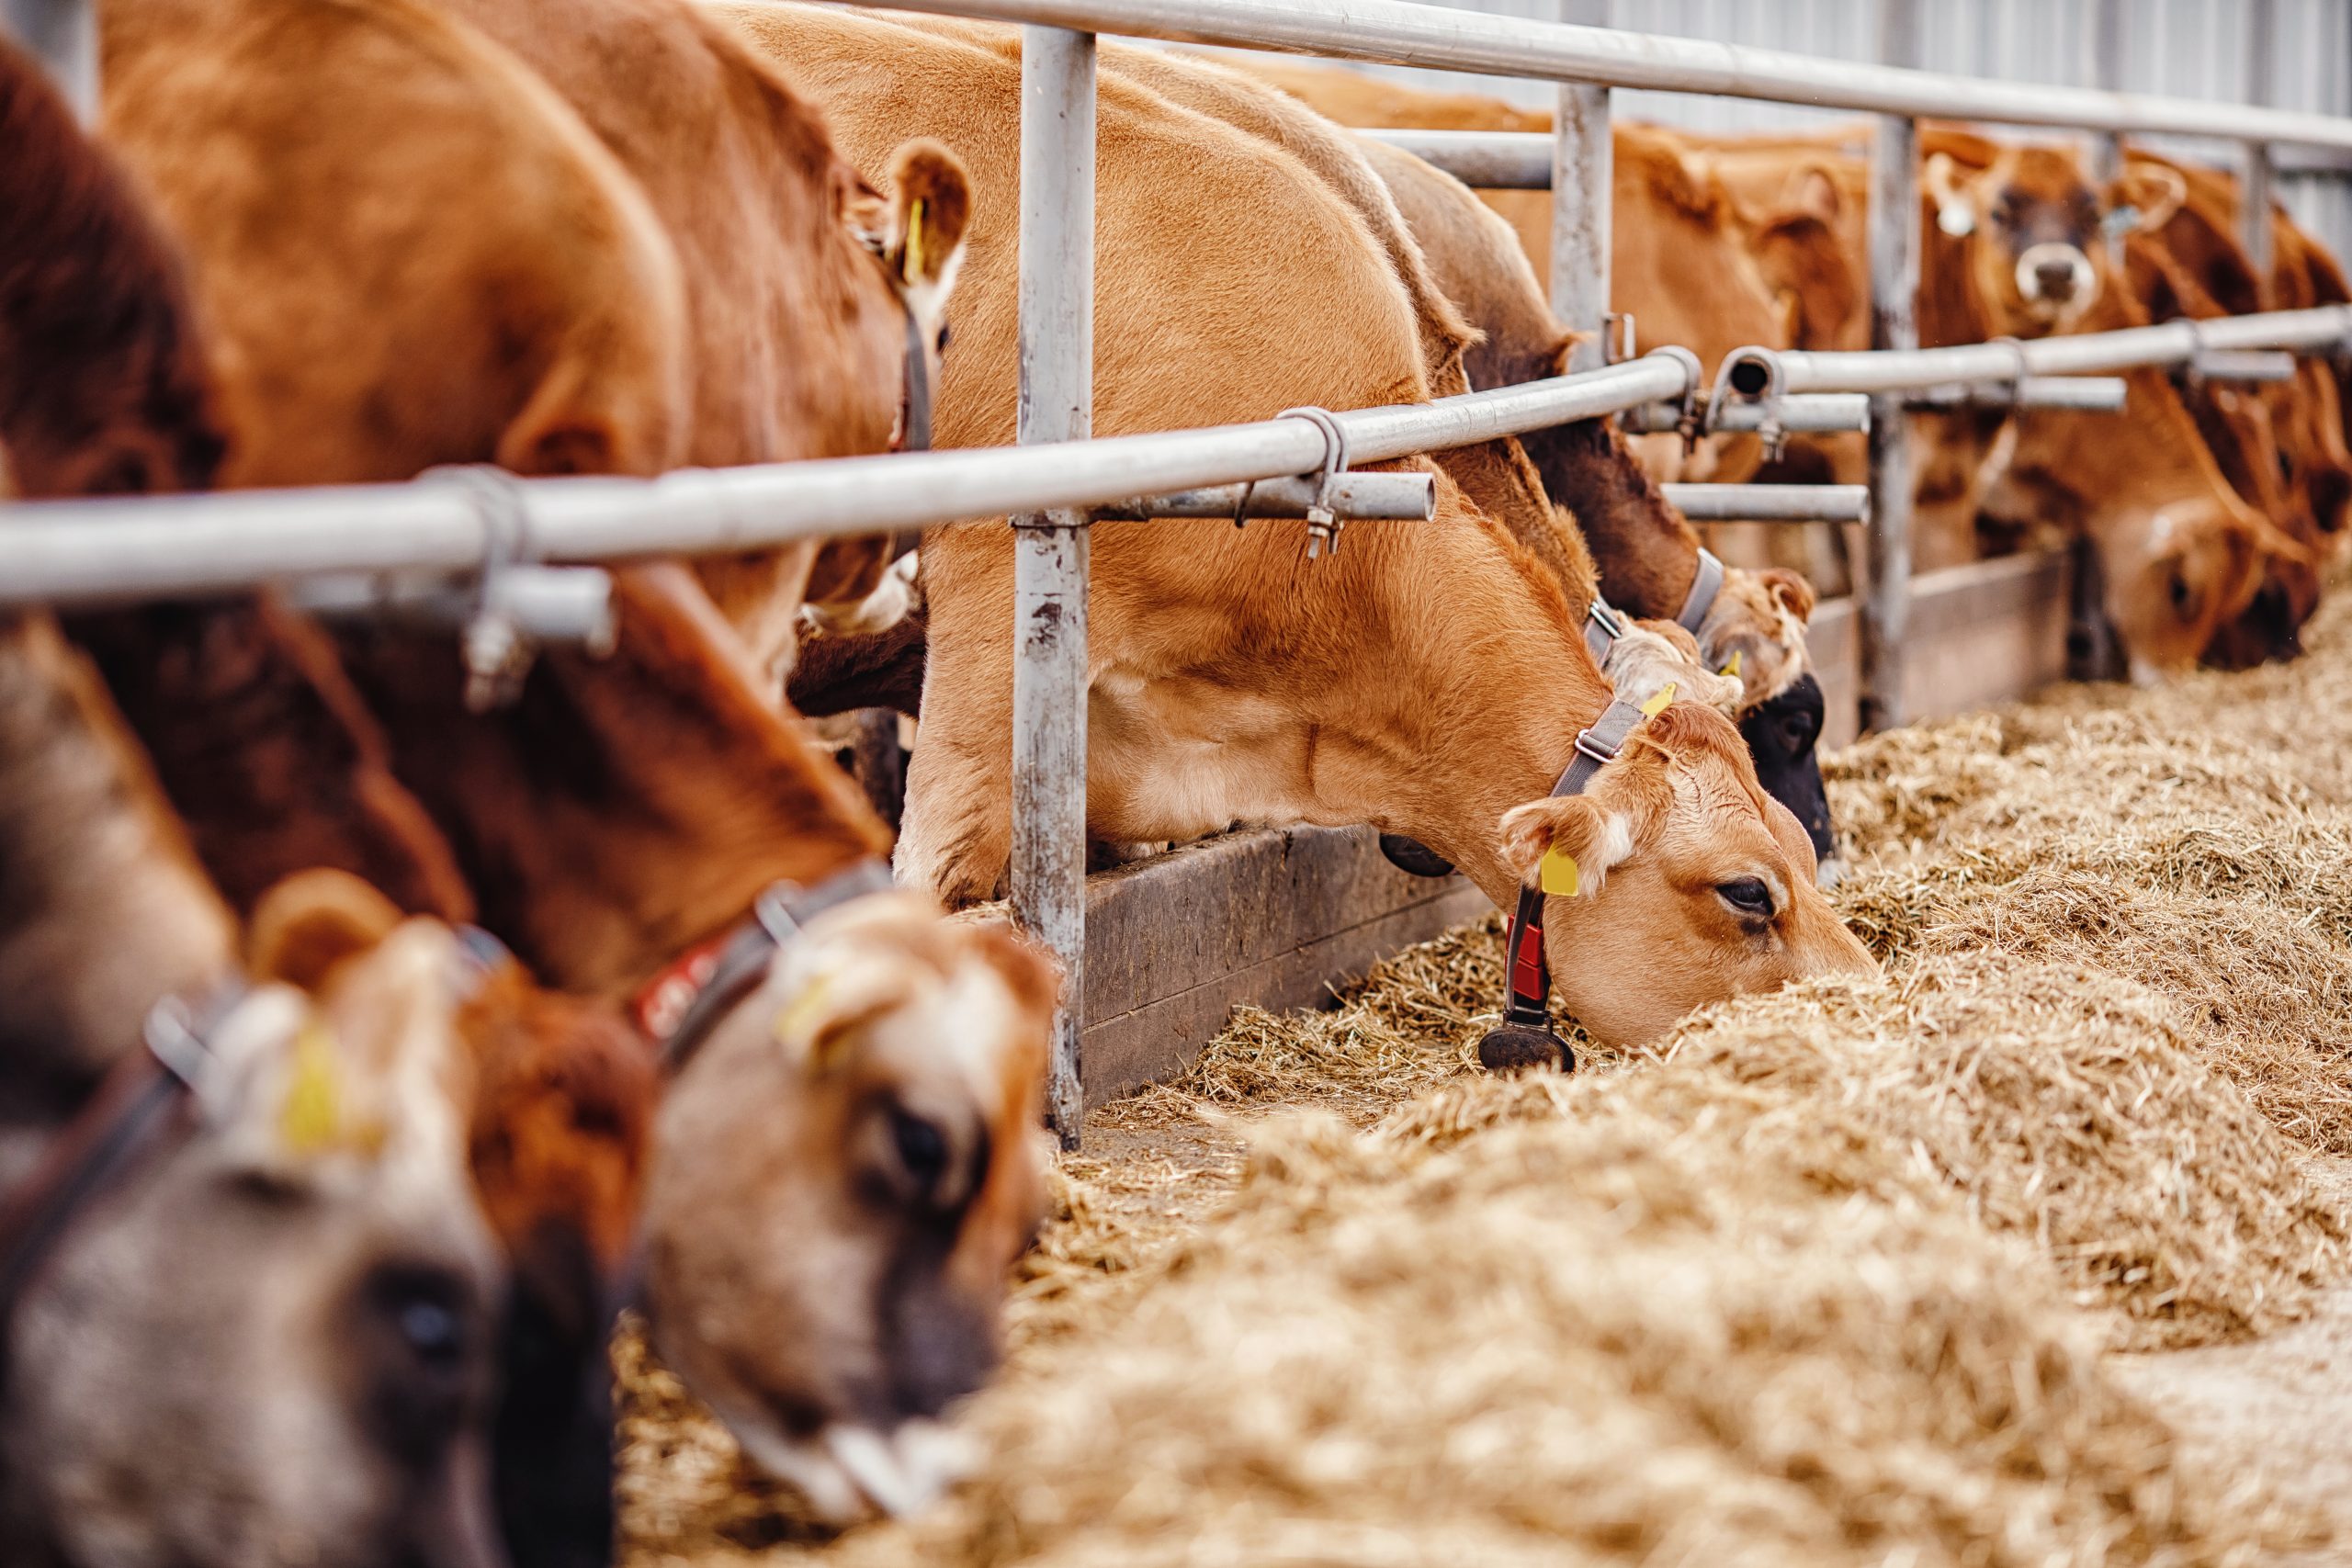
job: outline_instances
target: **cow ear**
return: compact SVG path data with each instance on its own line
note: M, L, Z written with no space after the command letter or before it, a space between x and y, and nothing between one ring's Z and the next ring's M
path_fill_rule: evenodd
M336 966L381 942L403 919L401 910L377 889L351 874L331 869L316 869L289 875L266 892L253 912L247 942L247 966L256 979L281 981L314 993Z
M1766 568L1758 572L1758 578L1777 603L1801 624L1808 624L1816 603L1815 591L1809 581L1800 574L1784 568Z
M768 1025L773 1039L793 1060L815 1073L823 1073L854 1058L857 1040L867 1025L912 997L921 980L921 964L915 957L887 943L879 943L817 969L800 972L782 998Z
M1780 217L1809 217L1827 225L1834 225L1842 215L1843 201L1832 171L1818 162L1806 161L1793 169L1784 183L1779 200Z
M645 470L644 462L633 458L610 409L596 406L581 367L567 359L557 366L534 391L528 402L501 434L493 456L499 467L526 478Z
M2257 509L2250 509L2250 530L2253 545L2264 555L2304 566L2316 565L2318 558L2312 547L2295 538L2266 513Z
M2160 164L2134 161L2110 187L2110 213L2117 220L2129 216L2129 230L2152 232L2163 228L2185 203L2188 192L2186 178L2177 171Z
M1935 209L1937 227L1945 235L1955 238L1965 237L1975 230L1977 220L1973 199L1956 161L1947 153L1939 152L1927 158L1923 184Z
M933 288L944 296L951 282L971 218L972 197L968 175L961 161L944 146L930 139L918 139L902 145L895 154L892 172L893 198L887 254L910 294Z
M1501 818L1503 858L1522 884L1558 896L1598 895L1609 872L1629 857L1634 847L1634 822L1624 812L1609 808L1588 795L1548 797L1516 807Z

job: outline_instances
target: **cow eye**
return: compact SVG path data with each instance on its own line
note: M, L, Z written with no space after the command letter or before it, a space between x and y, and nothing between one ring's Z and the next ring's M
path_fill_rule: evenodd
M928 1193L935 1190L947 1167L948 1150L946 1136L935 1123L896 1107L890 1111L890 1126L894 1146L901 1165L919 1190Z
M393 1268L381 1270L370 1282L368 1299L405 1351L422 1367L443 1372L462 1366L469 1348L466 1288L453 1277L435 1269Z
M404 1463L430 1463L477 1407L483 1390L485 1340L481 1309L469 1283L459 1273L428 1263L389 1262L372 1270L363 1282L351 1344L367 1373L365 1405L375 1438Z
M1756 878L1741 878L1718 885L1715 889L1719 897L1736 913L1745 917L1769 919L1775 913L1771 892L1765 883Z
M1815 719L1812 715L1800 712L1789 716L1781 720L1781 736L1784 748L1792 755L1801 754L1813 746L1817 737Z

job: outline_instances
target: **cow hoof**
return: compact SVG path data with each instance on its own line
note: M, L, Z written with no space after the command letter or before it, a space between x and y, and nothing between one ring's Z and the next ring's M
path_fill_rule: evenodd
M1487 1033L1479 1043L1478 1053L1482 1066L1493 1073L1513 1073L1545 1067L1572 1072L1576 1065L1573 1052L1566 1042L1549 1030L1506 1023Z
M1379 848L1385 858L1401 870L1417 876L1437 878L1453 874L1457 868L1414 839L1403 835L1382 833L1378 839Z

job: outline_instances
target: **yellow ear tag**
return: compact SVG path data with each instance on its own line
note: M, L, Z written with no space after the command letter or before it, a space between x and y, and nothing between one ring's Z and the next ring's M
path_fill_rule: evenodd
M313 1155L335 1144L341 1121L339 1084L331 1039L322 1026L314 1021L305 1024L293 1042L293 1077L279 1114L279 1134L288 1152L300 1156Z
M902 272L905 280L910 283L920 280L922 276L922 222L926 201L917 197L910 206Z
M1573 897L1577 895L1579 886L1578 867L1573 856L1555 846L1546 851L1539 868L1539 882L1544 894Z
M774 1027L774 1036L779 1043L794 1046L805 1046L813 1036L830 994L830 982L820 976L777 1015Z
M1718 672L1724 676L1736 678L1740 676L1743 668L1744 649L1735 650L1729 660Z
M1641 705L1641 711L1645 718L1654 718L1668 705L1675 700L1677 690L1676 682L1668 682L1652 698Z

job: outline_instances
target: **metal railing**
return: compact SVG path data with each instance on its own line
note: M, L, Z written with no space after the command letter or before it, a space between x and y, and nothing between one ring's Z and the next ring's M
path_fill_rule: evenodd
M1554 313L1590 337L1581 355L1606 342L1611 180L1609 88L1623 86L1741 96L1872 113L1870 241L1872 349L1917 355L1914 301L1918 281L1917 120L1924 116L2098 131L2104 168L2120 167L2120 136L2159 133L2213 138L2245 145L2247 183L2246 243L2256 260L2267 254L2269 149L2274 142L2328 149L2352 148L2352 120L2267 108L1952 77L1917 70L1918 0L1882 0L1885 63L1876 67L1574 25L1597 18L1589 0L1559 0L1564 21L1548 23L1382 0L894 0L902 7L1024 23L1024 49L1035 49L1055 26L1087 37L1105 31L1196 43L1273 50L1562 83L1547 181L1554 193ZM2057 367L1995 346L1978 366L1924 358L1887 371L1783 357L1772 375L1774 392L1868 390L1871 547L1860 626L1861 720L1871 728L1902 722L1903 638L1909 614L1911 471L1906 403L1972 380L2018 380ZM2071 369L2112 369L2147 362L2135 354L2192 356L2204 348L2299 347L2275 337L2251 342L2205 328L2109 350L2109 358ZM1024 143L1070 107L1029 90L1024 73ZM1028 772L1033 799L1052 754L1035 747L1016 750L1016 778ZM1083 558L1053 591L1084 597ZM1082 874L1069 868L1059 898L1082 899ZM2120 0L2106 0L2108 31L2120 35ZM1023 321L1023 365L1029 365L1035 324ZM2329 321L2314 340L2342 341L2341 323ZM1074 1052L1075 1021L1064 1035Z
M652 479L496 477L499 496L487 496L473 468L395 483L11 503L0 526L0 607L49 604L75 606L226 593L318 574L472 570L501 552L535 562L586 563L639 557L721 554L1002 515L1075 514L1081 527L1097 506L1132 510L1133 498L1320 472L1329 446L1317 423L1294 416L1241 424L1023 446L973 448L670 472ZM1349 411L1332 416L1356 465L1393 460L1691 396L1699 390L1687 357L1662 353L1599 370L1416 404ZM499 513L516 519L519 540L501 531Z
M1744 396L1781 400L1789 428L1860 428L1850 399L1835 413L1815 393L1867 392L1871 479L1866 496L1817 494L1814 505L1871 519L1872 551L1862 606L1863 718L1871 726L1898 723L1909 575L1908 407L1974 398L1987 382L2067 406L2112 406L2111 389L2038 392L2033 377L2186 362L2214 350L2341 347L2347 326L2340 311L2306 312L2033 342L1918 352L1910 312L1917 280L1917 123L1921 116L2095 130L2111 169L2120 135L2161 133L2235 141L2247 149L2249 249L2265 255L2270 146L2352 152L2352 120L2241 106L1954 77L1914 69L1918 0L1883 0L1888 61L1877 67L1572 24L1598 17L1591 0L1558 0L1567 21L1551 24L1389 0L896 0L900 7L1023 23L1019 447L673 473L655 479L511 480L489 501L483 485L440 482L14 507L0 536L0 604L97 602L219 591L309 574L475 570L502 552L557 562L718 552L983 516L1012 515L1016 534L1012 888L1016 915L1059 955L1069 979L1057 1035L1049 1114L1072 1143L1083 1108L1077 1052L1083 969L1084 685L1091 509L1138 496L1320 471L1334 444L1316 421L1294 417L1216 429L1089 441L1095 32L1104 31L1557 82L1563 93L1542 181L1555 191L1555 312L1591 338L1574 367L1587 371L1602 341L1609 292L1610 88L1624 85L1871 112L1871 276L1875 355L1749 353ZM1377 461L1627 409L1645 428L1685 428L1697 370L1688 355L1663 354L1566 378L1418 406L1338 414L1352 461ZM95 99L94 32L85 0L0 0L0 18L43 44L85 107ZM1488 185L1536 184L1539 166L1525 143L1485 150ZM1691 504L1767 515L1793 504L1751 488ZM1722 423L1775 422L1715 399ZM2110 31L2120 27L2120 0L2104 0Z
M2075 129L2119 134L2171 134L2224 141L2352 149L2352 119L2250 106L1957 76L1889 64L1876 66L1710 41L1502 16L1392 0L887 0L891 7L1179 41L1274 51L1497 76L1736 97L1878 114Z

